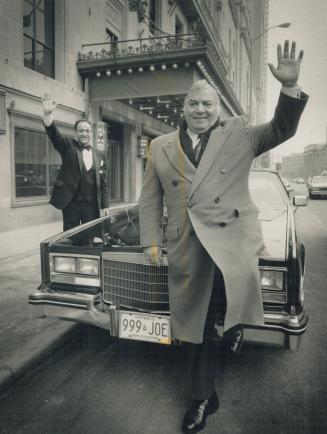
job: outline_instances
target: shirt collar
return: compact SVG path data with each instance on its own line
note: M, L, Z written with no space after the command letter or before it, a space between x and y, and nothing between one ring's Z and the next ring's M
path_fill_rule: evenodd
M82 151L85 150L89 151L92 150L92 146L90 145L85 145L87 146L82 145L79 141L78 144L80 148Z
M198 139L199 135L191 130L187 127L187 130L186 131L188 135L191 139L192 141L196 141Z

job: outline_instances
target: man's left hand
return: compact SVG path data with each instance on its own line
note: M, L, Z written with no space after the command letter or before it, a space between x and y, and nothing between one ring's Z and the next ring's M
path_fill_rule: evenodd
M268 65L272 73L277 80L280 81L283 86L288 87L292 87L297 86L297 81L299 76L300 70L300 65L304 54L303 50L301 50L297 59L296 59L295 55L296 51L296 44L293 40L290 53L289 52L289 42L287 39L284 44L284 49L283 53L280 43L277 48L277 53L278 65L276 69L270 62Z
M110 214L109 209L110 208L103 208L103 210L102 208L100 212L101 216L101 217L106 216Z

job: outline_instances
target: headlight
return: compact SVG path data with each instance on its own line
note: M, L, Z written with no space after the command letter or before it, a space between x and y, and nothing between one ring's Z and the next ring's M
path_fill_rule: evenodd
M270 270L260 270L261 285L262 289L281 291L283 290L283 273L282 271Z
M79 258L80 257L76 258L76 273L81 274L93 275L98 276L99 272L99 263L97 259L93 259Z
M64 257L54 256L54 270L55 272L66 273L75 273L76 268L75 263L75 258L71 257Z
M95 276L99 276L99 263L98 259L94 259L78 257L60 256L53 256L53 268L54 272L72 274L78 274Z

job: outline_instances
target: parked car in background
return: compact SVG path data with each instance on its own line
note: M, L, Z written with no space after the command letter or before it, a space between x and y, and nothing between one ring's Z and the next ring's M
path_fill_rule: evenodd
M36 316L56 317L90 324L107 329L114 337L164 344L174 343L174 337L171 331L167 274L168 266L165 245L165 231L170 217L165 215L162 222L163 232L163 263L159 268L146 263L139 242L139 217L137 204L130 204L121 209L111 209L110 215L54 236L41 243L41 284L29 297L29 302L34 308ZM304 285L305 249L296 232L294 208L307 204L307 196L295 196L292 203L277 173L269 170L254 170L250 172L249 185L251 195L257 207L263 231L264 243L259 254L259 264L264 312L264 327L244 327L244 341L260 344L278 346L292 350L297 350L301 337L307 328L308 316L304 308ZM103 245L93 245L91 240L96 232L103 240ZM217 328L222 333L222 321L218 321ZM225 307L222 300L222 313Z
M280 176L280 177L289 197L292 198L293 190L293 189L290 183L286 177Z
M312 198L319 197L323 197L327 196L327 175L322 175L318 176L313 176L310 181L308 185L309 197Z

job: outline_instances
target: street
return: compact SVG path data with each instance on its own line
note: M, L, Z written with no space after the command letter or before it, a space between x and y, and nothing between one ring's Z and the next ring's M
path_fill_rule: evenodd
M104 434L170 434L179 433L183 415L189 404L187 397L189 391L182 348L111 339L106 331L92 327L81 326L79 334L4 393L0 398L0 434ZM221 348L217 363L216 387L220 400L220 410L208 418L206 428L201 432L209 434L299 434L327 433L326 399L327 381L326 375L327 345L324 333L327 304L326 282L327 278L327 200L309 200L308 206L299 208L296 213L298 231L306 247L305 305L310 318L309 326L298 352L292 353L283 350L245 345L238 357Z

